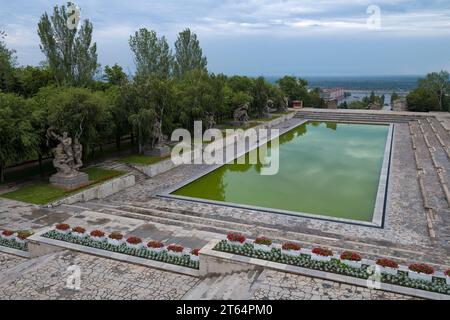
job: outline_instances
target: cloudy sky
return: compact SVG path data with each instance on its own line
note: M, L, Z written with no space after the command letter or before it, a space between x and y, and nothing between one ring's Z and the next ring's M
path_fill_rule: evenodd
M82 19L89 19L94 25L94 38L98 45L99 61L102 65L118 63L131 73L135 69L128 43L129 35L142 26L153 29L160 35L165 35L172 44L178 32L188 26L198 34L211 71L216 73L276 76L284 74L307 75L417 75L441 69L450 69L450 0L219 0L107 0L77 0L76 4L81 8ZM0 30L5 30L8 35L6 41L9 47L16 49L20 64L37 64L44 59L39 49L39 41L36 30L38 21L43 12L51 12L54 5L66 3L64 1L48 0L3 0L0 9ZM380 11L380 19L376 20L377 12L371 5L377 6ZM380 28L376 28L378 20Z

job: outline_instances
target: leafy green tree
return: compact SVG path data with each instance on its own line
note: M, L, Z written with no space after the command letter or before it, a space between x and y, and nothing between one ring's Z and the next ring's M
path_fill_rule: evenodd
M179 33L178 37L175 43L175 61L174 70L176 75L180 77L184 76L188 72L197 69L206 70L207 66L207 59L203 55L197 35L188 28L183 31Z
M14 72L17 84L16 92L21 95L28 98L33 96L38 93L41 88L54 84L53 76L48 68L42 66L38 67L32 66L22 67L16 68Z
M38 142L38 137L32 126L30 119L30 106L28 101L16 95L0 93L0 182L4 182L4 173L6 165L29 159L36 155L36 150Z
M439 106L439 110L444 111L449 111L448 105L446 105L446 101L445 97L450 93L450 74L446 71L443 70L439 72L434 72L427 74L426 78L419 80L419 87L432 91L437 97Z
M171 75L173 63L173 59L171 51L165 37L158 38L156 32L145 28L141 28L132 35L129 40L129 44L134 56L135 63L137 68L137 75L143 77L155 75L162 78L167 78Z
M53 126L62 132L66 132L73 137L81 134L80 141L84 148L84 157L87 158L101 139L105 137L103 133L110 117L107 107L107 100L103 92L92 92L91 90L83 88L67 88L65 89L60 89L48 98L48 117L49 125Z
M117 64L115 64L111 67L107 66L105 66L103 80L107 81L109 84L119 86L128 82L128 78L126 74L123 70L122 67Z
M419 87L408 94L407 99L408 110L411 111L423 112L434 111L440 110L439 100L437 95L432 91L428 89L423 87Z
M391 106L393 106L395 99L396 101L399 97L399 96L394 90L391 95L391 99L390 102Z
M48 13L43 14L38 24L38 33L41 42L40 47L46 57L48 65L55 79L56 85L76 86L87 87L92 80L99 66L97 63L97 52L96 43L92 43L92 37L93 25L88 20L84 20L78 31L76 28L70 29L67 24L70 14L64 5L54 7L53 15L49 17ZM68 2L67 7L71 7L72 3Z
M257 116L261 116L263 115L263 111L265 107L267 104L269 97L269 87L264 78L265 77L258 77L255 82L254 90L253 95L253 99L252 103L251 108L252 113L259 115Z
M0 36L0 92L11 92L13 88L14 84L14 68L16 64L16 52L13 50L7 48L2 38Z
M301 100L305 101L307 97L308 93L307 88L307 81L303 79L290 76L285 76L277 80L277 83L281 89L289 99L291 103L294 100Z

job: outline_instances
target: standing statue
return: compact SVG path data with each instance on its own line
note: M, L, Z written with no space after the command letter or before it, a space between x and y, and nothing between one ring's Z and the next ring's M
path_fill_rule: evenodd
M239 107L235 110L233 115L234 119L235 122L239 122L242 124L244 124L248 122L249 120L248 111L249 107L248 103L245 103Z
M273 107L273 101L270 99L268 99L262 111L261 117L266 118L270 117L270 113Z
M154 123L152 128L150 145L144 148L144 154L146 155L160 157L167 157L170 153L170 147L166 146L164 142L165 142L164 136L162 132L162 120L156 119Z
M151 148L159 147L163 146L164 142L164 137L162 131L162 125L161 121L157 119L154 123L153 125L152 134Z
M207 113L206 118L206 128L209 129L213 129L216 124L214 117L214 115L210 113Z
M47 129L47 140L52 139L59 142L57 146L52 151L54 156L53 165L58 172L50 177L50 182L55 185L70 189L78 187L88 182L88 175L78 171L83 166L82 157L82 146L79 141L79 139L81 132L73 139L69 137L67 132L65 132L61 135L57 134L55 128L51 127Z
M288 110L289 101L288 96L287 98L286 96L282 98L278 107L279 107L278 111L281 112L287 112Z

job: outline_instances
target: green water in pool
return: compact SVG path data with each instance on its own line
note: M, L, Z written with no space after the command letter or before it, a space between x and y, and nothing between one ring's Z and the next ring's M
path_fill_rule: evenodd
M307 122L280 136L279 156L280 154L279 172L271 176L260 175L261 164L246 164L228 163L171 193L171 194L195 198L274 209L364 221L372 221L386 141L389 129L388 125L357 124L325 122Z

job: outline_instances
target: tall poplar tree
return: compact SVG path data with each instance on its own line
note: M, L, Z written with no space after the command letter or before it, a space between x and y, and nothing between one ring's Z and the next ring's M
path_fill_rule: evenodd
M43 14L38 24L38 33L41 42L40 47L46 57L48 65L55 78L55 82L59 85L75 86L86 87L92 80L99 66L97 62L97 50L96 43L92 42L93 25L88 20L84 20L79 27L72 25L74 19L77 19L77 11L73 10L74 6L71 2L67 2L67 7L63 5L59 7L55 6L51 17L46 13Z

